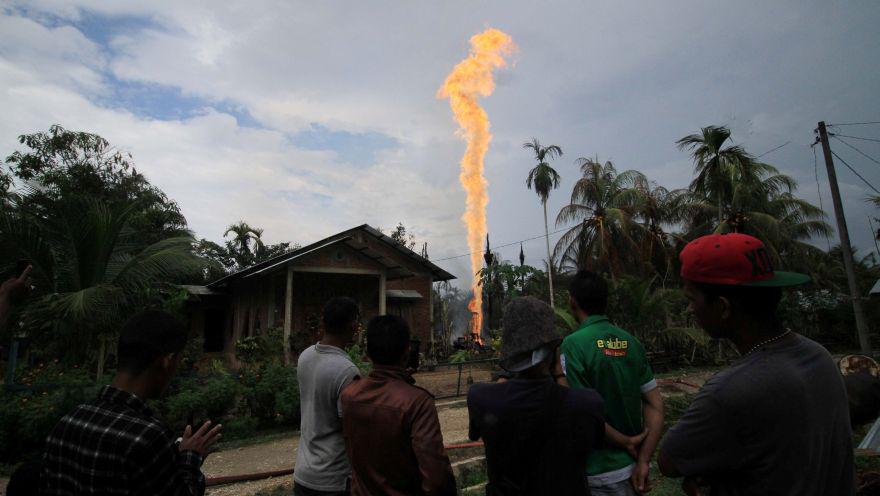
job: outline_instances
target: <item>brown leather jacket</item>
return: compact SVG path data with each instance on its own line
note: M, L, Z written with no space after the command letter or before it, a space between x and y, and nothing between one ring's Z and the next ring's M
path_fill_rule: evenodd
M352 496L456 495L456 486L450 463L445 451L433 396L425 390L415 385L412 377L400 368L376 365L367 378L356 378L341 394L344 436L352 470Z

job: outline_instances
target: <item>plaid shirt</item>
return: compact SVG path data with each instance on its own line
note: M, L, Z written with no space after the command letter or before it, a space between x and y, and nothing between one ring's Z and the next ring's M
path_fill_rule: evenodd
M47 439L41 478L41 495L151 495L204 495L205 481L200 469L202 456L192 451L179 452L173 434L157 420L144 402L135 395L106 385L93 403L80 405L71 413L61 419Z

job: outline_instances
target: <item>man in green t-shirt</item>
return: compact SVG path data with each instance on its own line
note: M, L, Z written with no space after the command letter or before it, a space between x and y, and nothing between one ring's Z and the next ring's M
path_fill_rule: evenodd
M593 495L632 495L649 491L649 468L651 458L661 436L664 417L663 402L642 344L632 335L610 323L605 315L608 297L607 283L600 275L582 269L576 274L569 287L571 307L574 315L582 325L564 340L561 349L563 366L567 381L572 388L593 388L603 397L606 423L606 440L610 441L605 449L594 450L588 459L586 470L587 480ZM639 445L631 445L632 439L642 439Z

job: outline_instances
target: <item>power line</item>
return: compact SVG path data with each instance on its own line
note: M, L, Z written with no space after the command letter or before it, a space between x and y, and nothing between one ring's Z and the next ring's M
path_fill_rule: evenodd
M868 186L873 190L879 194L880 194L880 190L875 187L862 176L851 166L842 158L831 149L831 154L839 160L852 172L864 182Z
M837 133L829 133L830 135L835 136L845 137L847 138L867 141L876 142L880 142L880 139L871 138L854 136L841 134Z
M829 124L826 126L830 127L835 126L844 126L861 125L865 125L880 124L880 121L873 121L869 122L865 122L843 123Z
M546 235L538 235L536 236L520 240L497 246L493 249L498 249L514 245L520 243L537 239L544 237ZM433 259L432 262L436 262L450 260L465 257L475 253L474 251L463 254L444 258L437 259ZM557 230L553 232L548 233L548 235L556 234L570 229L570 227Z
M872 161L880 166L880 161L877 160L863 152L859 149L840 138L837 137L837 136L831 135L836 139L847 146L854 150L858 153Z
M788 144L792 141L788 141L772 149L757 156L756 158L760 158L775 151L780 149Z

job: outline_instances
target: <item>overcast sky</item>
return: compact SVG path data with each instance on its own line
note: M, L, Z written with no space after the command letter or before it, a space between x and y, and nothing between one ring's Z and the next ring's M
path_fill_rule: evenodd
M468 53L468 37L490 26L506 31L520 48L510 68L500 71L495 93L483 101L494 135L486 160L490 197L488 219L493 245L542 234L544 224L537 196L525 188L525 177L533 163L521 144L532 137L561 146L565 155L554 163L564 180L548 204L553 216L566 203L578 172L573 160L583 155L613 161L619 169L639 169L668 188L685 186L692 178L692 164L674 141L707 125L729 125L735 141L756 155L789 143L762 158L799 180L799 194L818 205L819 194L833 224L830 195L819 149L818 186L811 147L817 120L833 123L880 121L880 1L619 2L493 1L299 2L68 1L0 1L0 155L17 150L17 135L48 129L51 124L98 133L133 155L139 170L180 204L195 234L220 242L225 226L240 219L265 229L265 240L307 243L363 223L387 229L402 221L436 260L468 252L462 222L464 194L458 182L458 161L464 149L447 103L434 97L449 70ZM837 167L853 242L863 251L873 247L867 216L878 214L863 202L869 189L841 164ZM832 148L870 182L880 189L880 166L833 139ZM839 127L842 134L880 140L880 125ZM467 257L437 263L466 281L470 279ZM543 241L535 240L524 244L528 264L541 265ZM880 161L880 142L849 139L859 150ZM501 250L503 258L516 259L518 245Z

